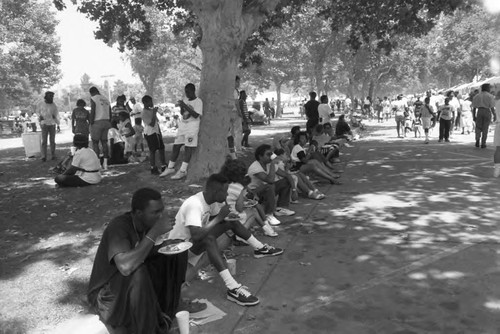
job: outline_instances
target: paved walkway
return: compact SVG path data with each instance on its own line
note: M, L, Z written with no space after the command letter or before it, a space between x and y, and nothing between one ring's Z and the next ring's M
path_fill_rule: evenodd
M498 333L500 305L499 233L496 226L500 215L498 204L500 181L492 178L492 148L482 150L474 148L472 135L455 135L450 143L442 144L435 142L424 146L423 140L394 138L392 126L372 124L373 132L347 151L343 158L348 160L342 186L322 186L328 194L324 201L301 200L302 204L296 205L297 215L283 224L277 241L262 237L266 241L287 249L282 257L255 260L247 246L235 248L239 271L237 278L260 297L261 305L250 308L239 307L224 299L225 289L217 276L211 281L197 281L190 288L190 295L206 297L228 314L224 319L204 326L194 333L338 333L347 334L382 333Z
M222 319L198 328L192 328L192 333L338 333L347 334L382 333L497 333L500 326L500 271L499 266L500 236L496 226L500 215L498 204L500 181L491 177L493 148L477 149L473 147L473 135L454 135L451 143L441 144L436 140L426 146L421 139L398 139L391 124L371 124L371 134L344 151L342 159L347 162L341 186L320 185L327 194L326 200L318 201L301 198L301 204L295 205L296 215L284 220L278 231L281 235L275 240L255 233L264 241L287 249L283 257L252 259L250 247L235 247L229 255L237 259L238 274L236 278L259 296L261 304L247 309L225 300L225 289L218 275L193 282L186 292L187 297L208 299L228 315Z

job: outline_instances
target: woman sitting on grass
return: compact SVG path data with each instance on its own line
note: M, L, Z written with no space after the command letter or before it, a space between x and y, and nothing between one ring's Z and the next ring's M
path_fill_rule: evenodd
M76 149L71 165L63 174L55 177L55 182L62 187L80 187L101 183L100 162L96 154L92 149L88 148L89 141L86 135L78 134L74 136L73 144Z
M331 170L324 164L317 160L311 158L311 153L313 152L306 151L305 148L308 140L308 136L306 132L300 132L295 138L295 145L291 153L291 157L292 165L290 171L299 171L303 173L313 173L323 178L327 179L330 183L335 184L342 184L335 179L340 177L339 175Z
M246 222L253 219L262 227L263 231L266 236L275 237L278 235L271 226L267 223L264 209L260 204L252 205L255 203L254 194L248 191L246 187L250 182L250 178L245 176L247 168L243 162L239 160L227 160L221 170L221 174L225 176L230 182L227 193L226 203L230 206L230 211L234 213L239 214L241 223L245 225Z

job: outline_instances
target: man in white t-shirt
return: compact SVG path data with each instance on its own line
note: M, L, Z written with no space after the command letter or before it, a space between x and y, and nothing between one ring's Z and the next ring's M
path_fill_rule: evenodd
M290 201L290 197L292 186L286 178L276 181L276 167L271 158L273 154L271 146L266 144L258 146L255 152L255 156L256 160L248 167L248 175L252 179L248 187L251 191L258 195L264 207L264 211L266 215L266 222L272 225L279 225L279 220L274 216L289 216L296 213L288 208ZM276 203L276 195L278 195L278 200Z
M227 197L229 180L221 174L213 174L207 180L205 190L190 197L183 202L175 218L175 224L169 235L169 239L189 240L194 244L189 252L189 262L194 266L206 251L211 264L217 269L227 288L227 299L244 306L251 306L259 303L259 299L251 294L246 287L236 281L230 273L223 258L216 239L229 230L247 242L254 250L254 257L258 258L281 255L284 250L263 244L252 235L249 230L244 227L239 220L239 216L231 217L229 205L223 205Z
M333 112L329 104L329 101L327 95L323 95L319 98L321 103L318 107L319 120L319 124L331 123L330 120L330 116Z
M185 91L186 99L178 101L178 104L181 109L182 118L179 125L173 147L173 151L167 167L160 175L161 178L175 173L170 179L181 179L186 177L189 162L196 149L198 142L198 136L200 125L200 117L203 113L203 103L201 99L196 96L196 89L194 84L190 83L185 86ZM185 146L184 159L178 172L176 174L175 171L175 165L180 153L180 150L183 145Z
M57 107L53 101L54 93L48 90L45 94L44 101L39 102L36 106L35 112L40 116L39 119L41 127L42 135L42 156L41 160L45 162L47 158L47 141L48 137L50 141L51 156L52 160L56 160L55 152L56 146L55 140L56 130L56 126L59 126L60 121Z
M96 87L91 87L89 90L91 98L90 127L91 127L90 132L94 151L99 158L100 154L100 145L102 146L103 160L102 168L107 171L108 157L109 159L108 144L108 131L111 126L111 122L112 114L110 102L105 97L101 95Z
M402 138L401 137L405 138L406 136L405 125L405 112L407 112L408 108L407 103L403 99L403 95L399 94L396 100L391 103L391 106L394 111L395 115L395 122L396 120L398 138ZM403 132L401 136L401 131Z
M144 107L141 116L144 123L144 134L150 153L150 170L152 175L158 175L166 169L165 148L157 117L158 108L154 106L152 97L146 94L142 99ZM156 165L156 152L158 152L161 165L159 169Z

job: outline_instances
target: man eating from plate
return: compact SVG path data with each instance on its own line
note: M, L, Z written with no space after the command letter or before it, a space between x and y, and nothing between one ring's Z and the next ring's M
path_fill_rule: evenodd
M96 255L89 283L88 300L107 328L117 332L166 334L171 326L173 317L179 305L181 290L181 286L184 281L187 267L187 251L167 256L156 252L162 244L154 245L157 238L171 229L169 221L162 218L164 207L160 192L149 188L141 188L132 195L131 211L114 218L104 230ZM173 242L167 240L164 245Z
M281 255L284 250L261 243L241 223L238 216L231 218L228 204L223 204L228 194L229 179L220 174L213 174L207 179L205 190L186 199L178 211L173 229L169 234L169 239L179 239L192 241L193 245L189 252L189 261L194 267L206 250L210 263L217 269L227 288L227 299L243 306L251 306L259 303L259 299L251 294L246 287L236 281L230 273L220 251L217 241L218 237L229 230L244 240L254 249L254 257L259 258L263 257Z

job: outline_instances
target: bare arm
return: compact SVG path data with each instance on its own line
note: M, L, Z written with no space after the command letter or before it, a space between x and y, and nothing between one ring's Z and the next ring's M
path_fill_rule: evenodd
M179 100L178 103L181 108L183 108L183 110L188 112L192 118L198 118L200 115L190 106L185 103L181 100Z
M196 226L188 226L191 234L191 237L194 242L198 242L204 239L213 227L222 222L229 213L229 206L225 204L221 209L217 215L204 226L200 227Z
M94 101L92 99L91 101L91 109L90 114L89 121L91 125L94 123L96 110L96 106Z
M256 177L264 182L269 184L273 184L275 181L275 165L276 164L272 163L270 165L269 173L262 172L255 174Z

